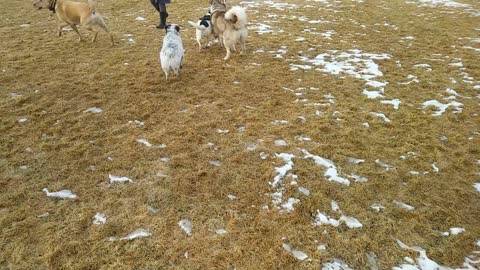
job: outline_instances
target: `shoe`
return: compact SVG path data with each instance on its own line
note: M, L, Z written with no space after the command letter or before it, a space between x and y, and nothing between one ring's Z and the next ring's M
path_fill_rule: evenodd
M166 22L168 15L168 13L166 12L160 12L160 24L156 27L159 29L164 29L166 26Z

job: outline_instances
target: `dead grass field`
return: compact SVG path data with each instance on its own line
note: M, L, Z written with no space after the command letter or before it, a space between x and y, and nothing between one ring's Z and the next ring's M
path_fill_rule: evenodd
M480 138L479 103L480 99L479 19L480 4L474 0L457 0L471 7L421 6L413 0L319 1L288 0L232 2L249 7L250 28L247 55L234 54L228 63L223 62L224 52L218 45L198 53L193 30L186 22L201 17L209 1L178 0L169 6L169 22L180 23L186 53L185 66L179 79L166 82L157 59L164 32L151 27L159 21L148 0L97 0L97 8L115 35L116 46L110 47L107 36L100 33L97 43L77 42L74 31L57 38L55 17L45 10L35 10L29 0L3 0L0 7L0 269L316 269L338 257L354 269L388 269L406 263L403 257L418 258L418 252L402 249L395 240L425 249L429 258L451 268L478 269L480 230L480 193L472 186L480 181ZM351 50L390 55L389 59L373 60L384 75L376 80L388 82L383 99L401 99L399 110L362 94L366 81L347 75L334 75L313 69L292 71L290 64L304 64L301 59L332 51L345 52ZM275 157L276 152L294 154L292 173L298 176L297 185L309 189L309 196L300 193L287 174L283 179L283 202L292 197L300 200L289 213L272 205L272 181L286 161ZM341 175L357 174L368 178L368 182L345 185L325 180L325 168L304 157L301 149L333 161ZM337 219L341 216L329 208L333 199L346 215L356 217L364 227L350 230L343 223L337 228L330 225L313 226L317 210ZM460 114L450 107L441 116L432 116L435 107L422 108L422 103L431 99L446 103L448 87L460 94L453 99L463 104ZM79 196L76 200L49 199L41 189L53 191L69 189ZM126 241L109 241L109 237L123 237L141 227L151 232L153 236ZM282 247L284 243L310 256L307 260L299 261ZM130 177L135 183L110 185L108 174ZM184 218L193 223L193 236L187 237L177 223ZM254 27L262 22L272 27L273 33L258 34ZM97 211L108 216L104 225L91 224ZM439 235L453 227L465 228L465 232L447 237ZM395 199L416 207L410 212L392 203ZM135 141L143 138L164 148L147 147ZM382 111L392 122L387 123L369 113ZM379 213L369 207L376 202L386 207ZM376 254L376 266L368 263L367 253ZM83 113L90 107L101 107L102 113ZM347 158L365 159L364 163L353 165ZM386 171L376 160L392 165L394 169ZM284 139L288 146L275 146L274 140ZM465 268L465 257L478 261ZM419 81L408 84L408 75L414 75ZM224 229L229 233L217 236L214 229ZM330 39L318 33L334 30ZM299 141L297 136L308 136L312 141ZM276 120L287 120L286 124L271 124ZM128 121L144 121L143 127ZM420 66L416 64L429 64L432 71ZM280 7L274 3L296 4ZM316 250L323 243L327 250ZM89 38L85 28L79 31ZM208 161L220 161L219 167ZM141 15L146 21L134 20Z

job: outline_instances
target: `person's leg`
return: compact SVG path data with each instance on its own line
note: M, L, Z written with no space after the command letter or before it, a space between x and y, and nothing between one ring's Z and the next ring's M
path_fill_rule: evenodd
M160 12L158 2L157 0L150 0L151 3L158 12Z
M165 3L161 3L159 4L160 20L160 25L156 26L158 27L156 28L163 29L166 27L166 22L168 15Z

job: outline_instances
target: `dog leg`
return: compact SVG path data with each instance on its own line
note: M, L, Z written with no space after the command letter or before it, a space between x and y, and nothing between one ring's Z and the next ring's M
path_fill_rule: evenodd
M66 26L68 25L60 24L59 22L58 27L58 31L57 35L60 37L62 34L62 29Z
M230 50L229 46L225 46L227 53L226 57L224 59L225 61L229 60L231 54L231 50Z
M69 26L77 33L79 37L78 41L80 42L82 41L82 37L77 28L76 25L72 24Z
M241 42L242 51L241 52L242 55L246 54L246 39L244 38L242 38L240 42Z
M108 28L104 22L102 18L102 22L99 25L101 29L102 27L102 31L103 30L107 33L108 33L110 37L111 45L114 46L114 41L113 36L110 32Z

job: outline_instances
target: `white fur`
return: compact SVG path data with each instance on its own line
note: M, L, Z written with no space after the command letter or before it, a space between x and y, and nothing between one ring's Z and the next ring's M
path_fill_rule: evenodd
M244 8L237 6L235 6L228 10L225 15L225 19L232 22L236 19L235 23L233 25L233 29L226 29L223 33L223 43L226 49L227 53L224 59L226 62L230 57L231 51L236 51L235 46L237 42L240 42L242 49L242 54L246 52L246 40L248 36L247 21L247 16L246 12Z
M205 48L206 47L208 43L208 39L209 39L212 33L212 31L211 22L208 22L208 27L203 26L205 25L200 25L201 21L202 20L198 20L197 24L191 21L188 21L188 23L192 26L196 28L196 40L199 46L199 50L201 50L202 46L201 40L205 37L207 39L207 43L205 44Z
M160 52L160 58L161 66L166 76L166 80L168 80L168 76L171 70L177 77L183 64L184 53L183 44L179 32L175 29L177 25L168 26L166 34L163 41L163 46Z
M245 9L239 6L234 6L226 12L225 17L226 19L232 21L236 15L237 19L237 20L235 24L235 29L239 30L245 28L246 28L247 22L247 15Z

